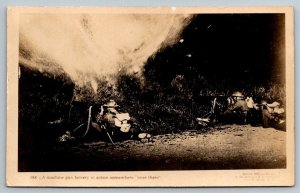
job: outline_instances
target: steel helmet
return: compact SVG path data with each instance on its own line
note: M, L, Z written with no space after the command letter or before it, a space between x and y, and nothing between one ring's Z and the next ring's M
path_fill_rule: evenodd
M261 103L263 105L267 105L267 101L266 100L262 100Z
M109 100L109 102L108 102L103 106L110 108L114 108L118 106L114 100Z
M234 97L244 98L244 94L243 96L242 92L238 91L234 91L236 92L233 92L231 96Z

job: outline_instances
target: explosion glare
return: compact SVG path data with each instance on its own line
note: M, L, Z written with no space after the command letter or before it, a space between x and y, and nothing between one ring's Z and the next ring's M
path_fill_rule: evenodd
M121 72L142 76L141 72L145 63L149 57L153 55L159 50L167 46L174 44L178 39L183 28L189 23L191 16L179 14L97 14L90 15L83 14L25 14L20 17L20 21L19 62L24 65L54 74L63 72L69 75L76 85L85 86L87 83L92 84L93 90L97 90L97 80L107 80L115 85L116 76Z

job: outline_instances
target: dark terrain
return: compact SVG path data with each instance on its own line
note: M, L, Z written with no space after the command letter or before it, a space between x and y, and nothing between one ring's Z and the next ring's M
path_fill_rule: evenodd
M286 168L285 132L271 128L253 127L249 125L225 125L219 128L212 128L207 132L193 130L179 133L159 135L154 136L149 142L144 142L129 140L115 143L115 145L104 141L99 141L81 142L76 144L51 147L45 151L37 153L39 156L27 158L28 162L23 162L30 171L112 171L167 170L204 170L227 169L261 169Z

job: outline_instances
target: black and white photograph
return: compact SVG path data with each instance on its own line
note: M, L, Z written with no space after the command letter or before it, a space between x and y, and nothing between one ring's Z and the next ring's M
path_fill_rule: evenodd
M20 8L14 7L8 10L8 143L8 170L18 175L25 175L22 181L10 184L15 185L49 186L54 185L65 186L107 186L108 181L113 186L164 186L277 185L293 185L294 159L294 106L292 9L288 7L247 9L194 8L167 7L163 8L49 8ZM230 182L220 177L223 173L230 176ZM170 182L173 177L177 179L176 183ZM193 177L195 170L199 179ZM13 175L7 174L12 182ZM185 175L194 179L188 178L181 180ZM126 183L134 180L134 185ZM229 172L240 172L233 175Z

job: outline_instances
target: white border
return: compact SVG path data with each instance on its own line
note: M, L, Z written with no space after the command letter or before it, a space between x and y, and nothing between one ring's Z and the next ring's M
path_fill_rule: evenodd
M150 8L142 7L137 8L98 7L63 7L13 7L8 9L8 27L7 32L8 36L7 59L7 105L7 181L7 185L14 186L62 186L66 187L70 186L109 187L166 187L187 186L191 187L196 186L289 186L294 185L294 128L294 110L294 51L293 40L294 36L293 25L293 11L291 7L191 7L154 7ZM287 126L288 130L287 135L287 169L257 170L223 170L211 171L207 170L203 171L164 171L130 172L118 172L117 176L132 176L137 174L144 175L160 176L158 180L146 180L142 181L130 180L102 180L100 183L99 180L80 181L74 180L67 181L55 180L41 181L30 178L35 175L39 179L46 175L51 176L65 176L70 175L70 172L25 173L18 173L17 170L17 135L17 122L18 108L17 103L18 83L17 79L18 75L18 15L22 13L51 13L124 13L187 13L266 13L286 13L286 64L288 65L286 69L287 105ZM258 182L248 181L237 179L244 172L260 172L261 176L267 173L271 175L266 177L266 181ZM98 175L100 172L71 172L75 176ZM101 172L101 175L111 176L115 176L116 172Z

